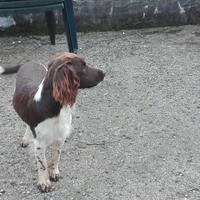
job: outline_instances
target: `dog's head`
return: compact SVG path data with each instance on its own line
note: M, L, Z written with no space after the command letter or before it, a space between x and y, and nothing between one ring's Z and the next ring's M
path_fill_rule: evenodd
M87 66L84 60L75 54L66 52L55 56L49 63L48 65L48 69L47 76L52 80L53 94L54 99L59 102L62 106L65 105L72 105L75 101L78 89L81 88L89 88L95 86L104 79L105 73L102 71L98 69L92 68Z

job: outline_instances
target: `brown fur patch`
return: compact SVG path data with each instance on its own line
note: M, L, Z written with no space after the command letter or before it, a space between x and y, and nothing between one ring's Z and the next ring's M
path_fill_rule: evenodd
M52 58L49 62L48 65L48 69L49 69L54 66L56 66L54 65L58 66L67 61L71 61L73 58L77 58L78 56L76 54L65 52L61 52L63 53L60 53L56 55L53 57Z
M80 81L75 71L72 66L70 60L78 56L75 54L65 52L55 56L49 63L48 66L48 71L47 75L48 77L48 81L52 82L53 91L52 94L55 101L59 102L61 106L71 105L75 102L78 89L80 85Z
M67 63L55 70L53 78L53 95L54 99L58 102L63 106L69 105L73 105L76 99L77 93L79 86L80 85L79 80L74 71Z

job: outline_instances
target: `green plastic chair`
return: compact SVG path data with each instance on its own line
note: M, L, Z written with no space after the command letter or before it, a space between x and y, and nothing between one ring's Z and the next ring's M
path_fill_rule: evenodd
M64 21L69 50L71 52L77 53L78 49L77 36L76 32L74 14L73 9L72 0L0 0L0 16L6 16L18 14L22 13L39 12L45 12L50 38L52 44L55 44L55 19L54 15L53 10L57 9L61 9L63 14Z

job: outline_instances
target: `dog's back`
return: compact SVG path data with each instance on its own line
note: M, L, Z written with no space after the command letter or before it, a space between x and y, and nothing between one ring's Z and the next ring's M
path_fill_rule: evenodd
M29 62L21 66L17 74L16 83L16 91L18 92L22 91L21 92L29 91L30 93L30 90L33 91L37 90L39 85L43 79L46 73L45 67L42 65L37 63L31 62Z
M34 97L39 89L39 87L41 83L45 76L46 72L45 68L43 65L32 62L29 62L23 65L22 65L18 71L16 79L16 87L15 92L13 98L13 105L15 110L23 121L25 122L31 127L37 126L37 124L44 120L44 116L43 116L46 108L48 108L48 103L49 102L45 101L40 102L40 104L36 104L36 100L34 100ZM47 106L43 106L46 104L47 102ZM47 110L49 114L49 109L47 109Z

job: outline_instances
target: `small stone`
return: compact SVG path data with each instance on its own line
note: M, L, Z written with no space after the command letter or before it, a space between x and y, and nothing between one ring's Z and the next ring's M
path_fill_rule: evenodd
M9 183L13 186L16 186L17 184L17 183L13 181Z
M199 192L200 190L198 188L194 188L193 190L192 188L192 192Z
M175 183L179 183L180 181L179 180L175 180Z
M82 195L85 196L86 196L86 193L84 191Z
M0 189L0 195L5 194L6 191L2 189L1 191Z

